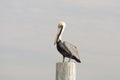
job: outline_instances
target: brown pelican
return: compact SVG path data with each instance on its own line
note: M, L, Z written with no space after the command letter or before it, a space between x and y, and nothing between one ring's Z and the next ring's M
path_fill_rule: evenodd
M57 49L63 56L63 63L65 59L65 57L68 57L70 62L71 59L75 59L77 62L81 63L79 55L76 47L70 43L66 41L61 42L63 41L61 41L62 34L65 28L65 23L62 21L58 23L58 31L56 39L54 43L55 46L56 44Z

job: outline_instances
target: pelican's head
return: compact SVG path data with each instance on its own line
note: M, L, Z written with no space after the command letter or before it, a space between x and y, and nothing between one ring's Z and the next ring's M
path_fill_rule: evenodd
M58 31L57 36L55 40L54 45L61 40L61 37L63 32L66 25L65 22L61 21L58 23Z
M58 28L62 28L65 27L66 23L65 25L65 22L61 21L58 23Z

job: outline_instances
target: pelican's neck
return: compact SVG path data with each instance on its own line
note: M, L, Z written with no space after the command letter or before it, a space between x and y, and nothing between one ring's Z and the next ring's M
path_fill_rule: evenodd
M58 41L61 41L62 39L63 32L65 27L62 27L60 30L59 34L58 35Z

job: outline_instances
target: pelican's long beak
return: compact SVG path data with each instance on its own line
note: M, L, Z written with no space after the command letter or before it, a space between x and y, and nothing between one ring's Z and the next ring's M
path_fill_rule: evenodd
M58 27L57 33L54 43L55 46L56 44L59 40L60 33L61 29L61 27Z

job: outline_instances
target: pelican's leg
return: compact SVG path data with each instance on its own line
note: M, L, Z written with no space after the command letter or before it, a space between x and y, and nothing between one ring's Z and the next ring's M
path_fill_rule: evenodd
M63 63L65 61L65 57L63 55Z
M72 57L72 54L69 58L69 61L67 62L70 62Z

